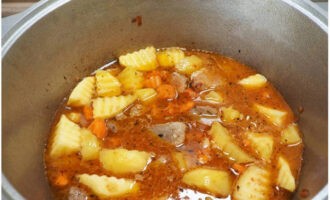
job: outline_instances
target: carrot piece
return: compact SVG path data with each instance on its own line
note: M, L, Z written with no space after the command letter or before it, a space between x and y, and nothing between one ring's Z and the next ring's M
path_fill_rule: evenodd
M154 74L156 73L149 75L147 75L147 79L144 80L143 84L145 87L152 88L156 88L161 85L162 81L161 76L158 74Z
M93 110L91 106L84 106L83 109L83 113L84 117L88 120L92 120L93 118Z
M174 86L167 84L163 84L161 85L157 88L158 96L159 98L168 99L173 99L177 96L177 92Z
M195 91L190 88L188 88L186 89L182 92L188 96L193 99L197 97L198 95Z
M94 119L94 121L89 125L88 129L91 130L92 133L96 136L101 139L105 138L107 134L107 129L105 121L102 119Z
M66 174L59 174L61 175L57 176L54 182L55 185L58 186L62 187L68 184L69 182L68 178Z
M189 111L190 109L194 107L195 103L192 101L187 101L185 102L180 105L180 112L183 113Z
M246 167L240 164L236 163L235 162L232 166L233 169L239 173L243 173L241 172L245 171Z

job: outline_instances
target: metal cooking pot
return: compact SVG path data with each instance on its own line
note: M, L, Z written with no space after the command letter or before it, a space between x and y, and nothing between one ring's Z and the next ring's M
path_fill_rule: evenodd
M141 48L151 44L160 47L176 46L209 50L231 57L256 69L267 77L283 95L297 115L298 106L303 106L304 111L300 116L299 124L303 132L305 145L304 160L298 191L294 198L299 198L298 194L304 187L310 191L309 198L322 199L327 196L328 159L327 110L327 65L327 17L306 1L284 0L209 0L205 1L197 0L79 0L54 0L40 2L27 13L3 38L2 61L2 131L3 195L4 199L48 199L52 197L44 174L43 151L54 113L62 100L70 91L79 79L123 53ZM142 26L131 22L135 16L142 16Z

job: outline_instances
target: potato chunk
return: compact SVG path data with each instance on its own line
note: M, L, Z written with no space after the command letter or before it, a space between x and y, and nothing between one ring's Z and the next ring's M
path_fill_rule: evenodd
M229 158L234 160L239 163L244 163L251 162L255 161L253 160L255 159L241 149L237 144L235 144L234 140L231 136L227 129L217 122L214 122L209 132L209 133L212 137L212 139L215 143L216 147L223 151Z
M267 82L267 80L263 75L259 74L254 74L256 75L252 75L243 79L238 82L241 85L247 88L258 88L264 86Z
M239 200L264 200L269 199L269 194L271 190L271 188L270 173L266 170L262 168L253 165L249 167L248 167L239 178L234 187L233 196L234 199Z
M256 133L251 132L247 133L247 135L248 140L251 142L251 146L255 149L257 153L263 160L270 161L273 151L273 142L274 144L273 137L270 135L269 135L261 133Z
M89 105L91 101L93 95L95 91L95 78L93 77L87 77L85 78L77 84L77 85L73 90L70 95L67 104L70 106L80 106Z
M109 118L113 117L121 112L136 100L136 96L134 95L129 95L125 96L109 97L98 98L93 100L93 114L94 118L103 118L101 119Z
M285 111L282 111L278 110L268 107L257 104L255 104L255 107L258 112L264 116L272 123L277 126L282 126L284 120L287 114Z
M94 175L82 174L76 176L81 184L85 185L91 189L93 193L97 195L100 198L119 197L126 196L133 193L138 192L139 188L138 184L133 180L121 178L119 179L114 177L102 176Z
M62 115L60 119L55 128L54 135L55 135L53 141L51 148L50 155L51 157L56 158L64 155L68 155L79 151L80 149L80 133L81 129L80 129L79 125L78 125L71 121L64 115Z
M193 56L189 56L182 59L175 65L176 70L181 73L184 74L190 75L194 72L198 70L202 67L203 62L202 61L198 56L192 55Z
M282 131L281 136L281 143L284 144L297 144L302 142L302 140L299 134L298 126L296 124L292 123L286 128Z
M157 95L157 93L155 89L151 88L144 88L142 89L136 90L135 94L140 101L145 102L149 102L155 99Z
M278 172L278 176L276 180L277 185L283 188L292 192L294 191L296 186L295 181L295 179L291 171L289 163L281 156L280 156L278 160L278 167L279 171Z
M131 68L125 68L117 77L121 83L124 90L131 92L132 91L139 89L143 87L143 73L140 72L135 69Z
M207 102L212 103L223 103L223 101L224 101L222 96L217 92L216 91L213 91L209 92L209 93L205 95L203 99Z
M96 136L93 134L87 129L82 129L81 132L81 155L83 160L89 160L98 159L100 148L101 150L100 144Z
M195 169L185 173L182 179L183 183L187 184L187 185L199 188L203 190L205 190L213 194L218 195L222 197L225 197L229 195L231 191L232 183L232 179L229 174L229 173L225 171L212 169L204 168L197 168Z
M186 161L184 157L184 154L181 152L176 152L172 153L172 156L177 165L181 172L183 172L187 170L187 165Z
M227 107L226 109L225 107L221 109L221 119L226 122L232 122L236 120L240 120L244 117L242 113L241 113L237 110L231 107Z
M135 173L143 171L147 166L151 160L151 154L147 152L142 151L130 150L119 148L117 149L105 149L101 150L100 155L100 161L102 164L103 168L117 174L131 173Z
M150 71L156 69L158 65L156 57L156 49L153 47L147 47L147 48L136 51L132 53L129 53L125 55L120 56L119 59L120 64L128 68L133 68L140 71Z
M95 76L96 78L96 85L98 97L99 96L103 97L108 96L116 96L121 94L121 84L117 78L112 75L111 74L110 72L102 70L98 70L100 71L97 71Z
M184 53L181 49L177 48L168 48L163 51L157 52L157 60L160 66L165 67L172 67L176 65L180 60L184 58Z

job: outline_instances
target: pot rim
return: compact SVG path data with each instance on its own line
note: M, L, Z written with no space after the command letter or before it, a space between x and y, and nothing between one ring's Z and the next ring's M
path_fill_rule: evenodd
M8 31L2 38L3 43L2 50L2 54L1 58L3 59L8 51L12 46L20 37L23 34L31 27L42 18L56 9L62 6L71 1L72 0L41 0L33 5L22 13L20 17L12 27ZM328 35L328 14L323 10L308 0L281 0L290 6L294 8L306 16L312 21L316 24ZM5 176L3 172L1 172L2 184L2 196L5 199L13 199L18 200L25 199L21 195L12 185ZM319 200L325 199L328 195L328 184L326 184L312 199Z

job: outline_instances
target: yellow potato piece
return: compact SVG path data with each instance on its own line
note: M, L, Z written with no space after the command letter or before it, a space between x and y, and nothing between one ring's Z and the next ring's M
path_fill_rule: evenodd
M252 75L243 79L238 82L241 85L247 88L258 88L264 86L267 82L267 80L263 75L259 74L254 74L256 75Z
M234 187L234 190L232 195L233 199L238 200L267 200L270 198L269 195L271 188L270 173L266 170L262 168L253 165L249 167L240 175L240 176Z
M70 106L82 106L89 105L92 99L93 95L95 91L95 78L93 77L87 77L85 78L77 84L77 85L73 90L70 95L67 104Z
M264 116L272 123L277 126L282 126L283 124L283 122L287 114L285 111L282 111L278 110L268 107L257 104L255 104L255 107L258 112Z
M104 119L113 117L121 112L136 100L136 96L134 95L125 95L127 96L108 97L98 98L93 100L93 114L94 118L100 118Z
M56 158L64 155L68 155L79 151L80 149L80 133L81 129L80 129L79 125L78 125L71 121L64 115L62 115L60 119L55 128L53 141L52 144L50 154L51 157Z
M198 56L192 55L193 56L188 56L180 60L175 66L176 70L181 73L184 74L190 75L194 72L198 70L202 67L203 62L202 61Z
M289 191L293 192L295 189L296 188L295 179L291 171L289 163L281 156L280 156L278 160L278 167L279 171L278 172L278 176L276 180L276 184L281 187Z
M98 70L95 75L96 81L97 94L102 97L109 96L116 96L121 94L121 84L117 78L113 76L110 72L102 70Z
M119 63L124 66L128 68L133 68L140 71L150 71L156 69L158 65L156 57L156 49L153 47L147 47L147 48L136 51L135 52L126 54L119 57Z
M222 108L221 109L221 119L226 122L232 122L236 120L240 120L244 117L242 113L241 113L237 110L231 107L225 108L226 107Z
M187 165L186 161L184 157L184 154L181 152L176 152L172 153L172 156L177 165L181 172L183 172L187 170Z
M151 88L142 88L144 89L140 89L136 90L135 94L140 101L145 102L149 102L155 99L157 95L157 93L155 89Z
M253 162L254 160L255 159L245 152L236 144L234 140L231 136L227 129L217 122L214 122L209 132L209 133L212 137L212 139L215 143L216 147L223 151L229 158L234 160L236 162L240 163L244 163Z
M133 193L138 192L139 188L138 184L133 180L121 178L94 175L82 174L80 175L76 175L80 183L90 188L94 194L95 194L100 198L119 197L126 196Z
M207 102L212 103L223 103L223 101L224 101L222 96L217 92L213 91L209 92L209 93L205 95L203 99Z
M88 129L82 129L81 132L81 151L80 151L82 158L82 160L89 160L98 159L100 148L101 150L100 144L96 136L91 133Z
M297 144L302 142L302 140L299 134L298 126L295 124L293 123L291 124L281 132L281 143L284 144Z
M117 77L118 79L122 85L123 89L130 92L141 88L143 87L143 82L144 78L143 77L143 73L140 72L135 69L131 68L125 68Z
M204 168L197 168L195 169L185 173L182 179L182 182L190 186L196 187L200 189L205 190L215 195L222 196L220 197L225 197L229 195L231 191L232 183L232 179L229 174L229 173L225 171L212 169Z
M184 53L181 49L177 48L168 48L164 50L163 51L157 52L157 59L160 66L165 67L172 67L176 65L180 60L184 58Z
M271 135L269 135L262 133L258 133L248 132L247 135L248 140L251 142L251 146L255 149L257 153L260 157L261 158L269 162L273 152L273 147L274 143L273 138Z
M71 121L76 123L79 124L81 119L81 114L77 112L71 112L67 114L66 113L67 118L71 120Z
M100 155L100 161L102 164L103 168L117 174L131 173L135 173L143 171L147 166L151 160L151 154L147 152L134 150L129 150L121 148L117 148L119 149L105 149L101 150Z

